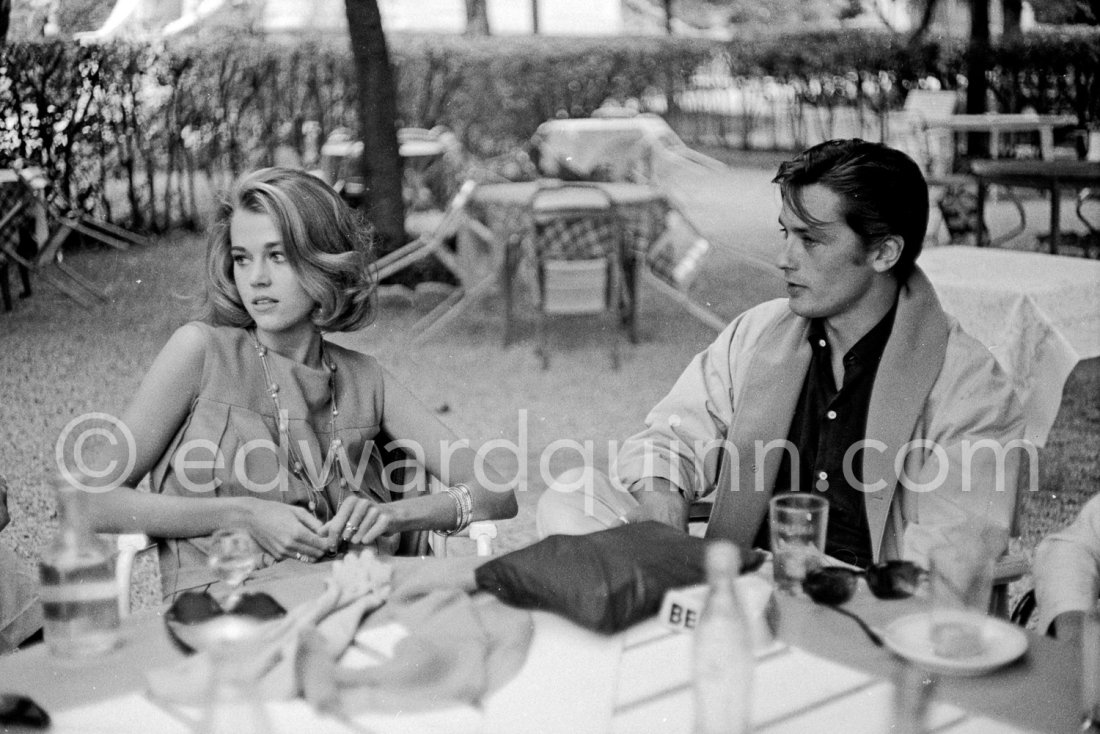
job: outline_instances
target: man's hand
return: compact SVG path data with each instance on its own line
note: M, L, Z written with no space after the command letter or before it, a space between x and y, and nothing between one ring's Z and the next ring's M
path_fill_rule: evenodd
M682 531L687 531L687 527L689 504L677 490L667 479L657 478L646 478L632 484L629 492L639 503L637 507L628 511L624 516L628 523L642 522L653 520L660 522Z
M1051 627L1058 640L1068 642L1074 646L1078 646L1082 643L1085 618L1085 611L1069 611L1058 615L1052 622Z

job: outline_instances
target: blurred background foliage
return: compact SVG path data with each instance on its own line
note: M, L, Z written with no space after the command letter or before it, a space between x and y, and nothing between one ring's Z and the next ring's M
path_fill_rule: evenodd
M136 229L156 231L201 224L200 191L217 190L245 169L272 164L288 149L308 164L313 155L304 130L319 129L321 140L338 128L356 129L355 79L346 39L306 40L286 46L252 34L222 32L166 43L112 42L85 46L69 41L14 41L0 50L0 167L29 164L47 169L53 203L64 209L79 209ZM740 83L782 89L792 100L788 120L748 111L738 120L742 128L783 125L794 137L728 136L723 144L746 147L794 147L806 142L809 117L839 109L854 109L885 137L889 111L900 108L909 89L928 85L957 90L966 86L965 40L912 39L885 31L831 29L796 33L747 32L728 42L678 37L568 38L390 34L388 39L397 82L400 126L449 127L472 156L494 156L526 145L539 123L549 118L586 116L606 101L632 102L674 118L682 95L712 86ZM1100 29L1086 26L1045 29L994 41L989 82L995 110L1075 114L1082 128L1100 121Z

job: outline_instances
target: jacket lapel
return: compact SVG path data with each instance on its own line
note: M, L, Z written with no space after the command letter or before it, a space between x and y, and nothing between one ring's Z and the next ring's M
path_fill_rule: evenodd
M863 453L863 479L866 486L865 503L874 560L879 561L891 505L898 480L895 459L901 449L911 439L929 393L941 370L944 360L950 325L925 274L917 267L900 291L895 322L878 368L869 404L865 437L872 444Z
M783 451L777 447L764 454L762 462L758 462L755 443L786 439L811 356L811 350L806 339L809 322L789 311L761 336L735 404L734 414L727 438L734 452L724 456L716 487L715 505L706 532L707 537L727 538L744 547L750 547L765 516Z

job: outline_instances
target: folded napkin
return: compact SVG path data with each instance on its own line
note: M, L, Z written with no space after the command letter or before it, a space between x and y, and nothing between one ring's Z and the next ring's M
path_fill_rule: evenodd
M510 679L523 664L533 631L530 614L509 608L489 597L472 598L465 593L473 576L443 585L431 584L432 574L402 573L399 585L393 588L391 567L366 553L336 561L323 594L293 608L286 617L263 625L259 632L240 646L234 662L257 680L257 691L267 699L287 699L302 695L322 712L349 715L368 709L413 710L463 703L478 704L484 696ZM167 669L153 671L147 676L151 695L159 700L196 705L205 699L214 662L209 651L203 651ZM401 629L400 639L388 649L367 649L374 664L358 667L342 664L358 638L371 640L371 629Z

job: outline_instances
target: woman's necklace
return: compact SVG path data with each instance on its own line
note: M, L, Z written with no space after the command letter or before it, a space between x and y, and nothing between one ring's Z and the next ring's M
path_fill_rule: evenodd
M339 413L337 402L337 365L325 354L324 339L320 342L320 362L329 372L329 387L331 408L330 425L330 442L327 456L321 456L322 474L314 481L314 472L309 471L290 439L288 414L282 409L279 397L279 385L272 378L266 357L268 348L260 343L254 330L248 330L260 359L268 391L275 409L278 432L278 448L280 461L297 477L309 486L308 509L324 523L335 514L325 490L335 477L339 478L341 491L348 485L341 471L337 453L343 444L336 434L336 419ZM321 518L317 511L319 499L325 504L327 518Z

